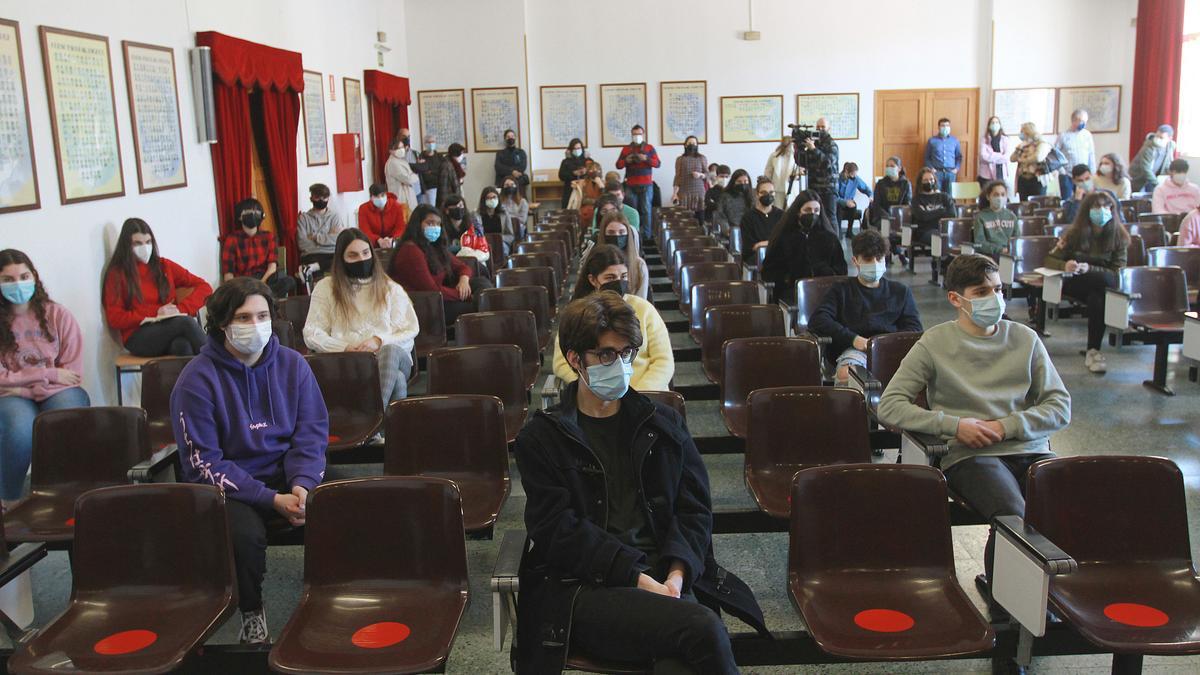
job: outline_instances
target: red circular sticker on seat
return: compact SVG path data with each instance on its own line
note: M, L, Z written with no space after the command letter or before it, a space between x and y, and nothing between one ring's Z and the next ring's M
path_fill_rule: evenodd
M73 527L75 524L75 519L76 518L72 517L67 519L64 523L66 526Z
M329 435L328 438L328 442L333 443L335 443L341 440L341 437L338 435Z
M121 655L136 652L146 648L153 644L157 639L157 634L153 631L141 629L136 629L115 633L96 642L93 648L96 653L103 655Z
M355 632L351 640L356 647L367 649L376 649L388 647L399 643L408 638L411 632L410 628L405 624L397 622L378 622L364 627Z
M869 609L862 611L855 615L854 620L855 624L864 629L875 632L888 633L902 632L912 628L915 622L911 616L899 611L887 609Z
M1169 616L1164 612L1153 607L1137 603L1115 603L1107 605L1104 609L1105 616L1115 622L1136 627L1158 627L1166 624L1169 620Z

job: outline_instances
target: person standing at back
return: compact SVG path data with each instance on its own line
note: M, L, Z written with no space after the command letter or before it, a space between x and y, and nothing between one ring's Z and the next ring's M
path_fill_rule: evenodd
M1174 129L1170 124L1162 124L1155 131L1147 135L1141 148L1130 163L1130 174L1131 186L1134 192L1152 192L1167 174L1170 163L1175 159L1177 147L1173 139Z
M1009 167L1009 156L1012 151L1009 138L1004 131L999 117L993 115L988 121L987 128L982 136L980 148L978 174L977 178L981 188L993 181L1001 181L1007 184L1011 183L1011 173Z
M816 121L813 134L803 141L798 159L802 164L808 178L807 189L817 194L821 203L822 212L830 223L837 215L837 180L840 152L837 144L829 133L829 121L822 116Z
M652 240L651 227L652 213L653 169L661 166L661 162L655 148L646 141L644 128L639 124L631 128L631 143L621 149L620 154L616 162L616 168L626 170L625 182L633 201L633 205L639 216L639 227L643 240Z
M1066 163L1064 169L1059 172L1058 179L1060 187L1060 196L1064 199L1072 192L1074 187L1071 173L1066 167L1075 167L1082 164L1087 166L1090 172L1095 172L1097 167L1094 141L1091 131L1085 128L1089 118L1088 112L1083 109L1076 109L1071 115L1071 126L1060 134L1055 146L1066 158Z
M531 183L528 174L528 156L524 149L517 147L516 135L513 129L506 129L503 134L505 147L496 153L494 162L495 180L494 185L502 185L505 178L511 178L515 180L520 190L524 191L525 187Z
M705 183L707 159L704 155L699 153L698 146L699 142L697 136L690 136L685 139L684 153L676 159L673 187L672 202L684 207L698 216L702 213L704 205Z
M775 194L774 205L781 209L786 209L789 190L799 174L799 168L796 164L794 153L794 141L791 135L786 135L768 158L764 170L763 175L774 187Z
M406 135L397 137L392 141L389 157L385 164L384 171L387 190L396 196L398 201L405 205L410 213L418 204L417 194L421 189L419 176L413 170L409 160L410 155L415 160L415 155L407 145L408 139Z
M1021 125L1020 138L1021 142L1014 151L1010 159L1017 163L1017 191L1021 201L1028 201L1030 197L1044 195L1046 191L1044 164L1053 147L1043 139L1035 124L1031 122L1026 122Z
M419 199L420 203L432 206L439 206L453 194L461 194L459 180L453 167L445 155L437 152L437 143L435 137L427 134L424 139L423 150L418 157L419 174L423 191Z
M939 191L950 194L952 185L955 181L961 165L963 156L959 140L951 134L951 123L949 119L944 117L938 120L938 134L930 138L927 142L925 153L925 166L933 168L936 172L936 177Z
M587 176L587 163L588 159L582 141L578 138L572 138L569 143L564 159L560 163L558 177L563 186L560 204L560 208L565 209L567 208L575 181L584 181Z

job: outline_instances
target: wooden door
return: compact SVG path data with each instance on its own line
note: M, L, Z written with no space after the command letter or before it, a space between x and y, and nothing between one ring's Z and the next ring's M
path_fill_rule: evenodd
M977 172L978 133L978 89L891 90L875 91L875 127L873 177L882 176L884 164L887 158L894 155L900 157L909 180L915 182L918 172L923 165L926 143L938 130L938 120L943 117L950 119L953 134L959 139L963 152L963 159L958 180L964 182L975 180Z
M936 135L938 128L938 120L943 117L950 119L952 134L959 140L963 155L962 163L957 178L958 182L971 182L978 178L978 145L980 136L978 107L979 89L943 89L929 91L929 101L930 121L928 129L928 136Z

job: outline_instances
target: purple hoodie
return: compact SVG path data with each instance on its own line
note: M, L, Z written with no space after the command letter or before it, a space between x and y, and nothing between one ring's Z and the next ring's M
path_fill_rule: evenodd
M229 498L263 508L272 508L276 490L267 484L288 488L299 486L311 491L324 478L326 449L328 442L328 413L312 371L299 352L279 346L278 339L272 336L258 363L249 368L226 350L222 340L210 336L209 341L181 373L170 399L172 423L181 458L183 481L220 486Z

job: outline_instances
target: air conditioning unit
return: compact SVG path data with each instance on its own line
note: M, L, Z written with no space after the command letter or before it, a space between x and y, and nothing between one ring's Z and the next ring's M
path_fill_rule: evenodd
M211 47L190 48L189 53L194 107L198 142L203 143L214 143L218 141L216 126Z

